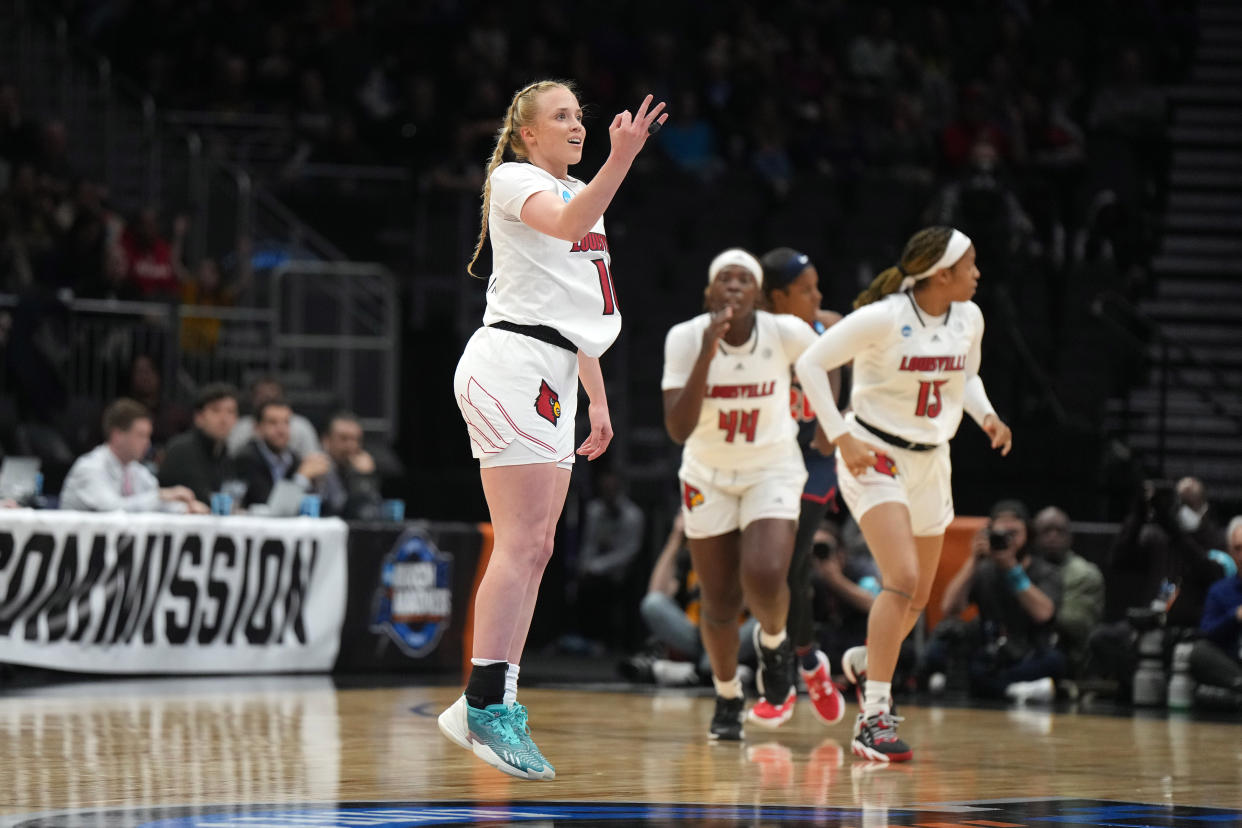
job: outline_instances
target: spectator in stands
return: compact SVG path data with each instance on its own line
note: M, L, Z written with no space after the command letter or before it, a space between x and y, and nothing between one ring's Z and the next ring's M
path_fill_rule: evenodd
M702 115L697 96L684 90L679 98L677 119L663 128L657 139L657 144L678 169L708 182L722 171L723 165L716 151L716 133L710 122Z
M624 595L628 573L642 545L645 519L641 510L626 494L620 477L615 472L609 471L599 475L598 494L586 505L573 585L579 632L589 640L615 645L623 643L614 639L616 632L626 627L618 614L627 612L624 602L616 599Z
M1217 561L1223 563L1222 556L1212 555L1213 550L1227 550L1227 540L1226 535L1211 510L1204 485L1198 478L1188 476L1180 479L1175 486L1178 503L1177 519L1180 527L1188 537Z
M1022 205L1014 188L1000 169L1000 158L995 144L984 136L971 148L969 165L962 174L942 188L924 214L924 223L959 227L1002 259L1023 248L1032 237L1034 226Z
M215 259L205 256L194 270L192 277L186 280L181 287L181 301L186 305L204 307L226 308L236 306L239 295L248 287L250 272L248 267L241 268L238 281L226 284L222 280L220 269ZM187 352L204 354L214 351L219 341L222 320L217 317L201 316L185 316L181 322L181 348ZM242 263L248 260L238 259Z
M623 661L620 665L621 674L632 681L672 685L696 684L710 679L711 669L699 632L700 594L684 533L683 516L679 508L675 514L670 532L651 572L647 591L640 604L640 614L652 637L646 651ZM756 622L753 618L745 622L740 633L739 654L739 674L744 666L749 673L756 659L753 641Z
M989 527L976 537L972 555L950 582L942 599L945 616L957 616L971 601L979 607L984 644L971 654L968 669L972 694L983 697L1049 701L1056 695L1054 681L1065 675L1066 657L1053 646L1054 622L1061 597L1061 573L1051 564L1032 554L1028 544L1028 508L1018 500L1000 500L992 509Z
M85 511L126 511L133 512L158 511L206 513L209 509L187 486L175 485L161 488L155 476L141 461L146 456L152 433L152 421L149 413L141 403L127 398L119 398L104 411L103 424L106 441L90 452L78 458L70 469L61 490L60 501L61 508Z
M128 383L128 396L142 404L150 414L154 426L148 457L157 467L161 464L167 443L175 436L185 431L191 425L192 413L184 404L167 398L163 392L162 376L159 363L154 356L142 352L134 356L129 368Z
M315 428L307 418L294 412L291 419L291 434L289 448L300 457L306 457L320 450L320 443ZM279 380L269 375L255 380L250 387L250 407L252 412L256 412L262 404L269 400L285 400L284 387ZM255 428L255 419L253 414L240 418L228 437L229 454L236 456L253 436Z
M257 503L266 503L276 483L282 480L292 481L305 491L310 492L315 483L327 473L331 465L327 455L321 452L313 452L303 457L290 449L292 410L286 401L277 399L264 401L256 410L255 435L234 458L238 478L247 485L242 505L248 508Z
M168 444L165 458L159 472L159 483L164 486L185 485L193 491L196 499L210 503L211 494L220 491L223 483L234 477L234 464L228 453L226 440L237 419L237 391L228 384L211 384L201 389L194 403L194 428L173 438Z
M1073 539L1068 514L1054 506L1048 506L1037 514L1033 522L1034 545L1047 561L1060 569L1062 585L1062 598L1056 614L1055 627L1058 635L1057 646L1067 657L1070 675L1077 675L1086 663L1089 652L1088 642L1091 631L1102 622L1105 604L1105 586L1102 573L1096 565L1075 553L1071 547Z
M890 9L880 8L873 12L869 31L857 35L850 44L848 54L848 65L852 76L866 91L873 92L890 87L897 79L899 48L898 43L892 36L893 16Z
M1228 549L1233 565L1233 573L1213 584L1209 591L1199 628L1202 638L1195 642L1191 657L1191 671L1194 678L1207 687L1224 689L1233 696L1229 700L1236 706L1242 706L1242 514L1231 519L1227 529ZM1199 691L1198 698L1203 699L1216 695Z
M356 415L346 410L332 415L322 439L322 447L330 462L329 469L316 481L315 490L322 499L322 514L339 516L348 519L373 519L377 516L381 499L379 482L374 458L363 446L363 429Z
M144 299L175 299L179 292L179 286L185 275L181 252L188 225L185 216L178 216L174 223L174 230L171 242L159 234L158 215L154 208L148 207L140 211L122 233L120 244L126 255L128 277L136 286Z
M1179 502L1172 484L1148 481L1144 483L1113 544L1107 569L1107 578L1110 585L1110 605L1116 604L1122 612L1138 608L1147 609L1158 599L1163 607L1163 623L1174 640L1199 627L1204 611L1208 589L1224 575L1223 567L1185 533L1178 519ZM1138 632L1127 618L1099 626L1089 637L1093 669L1100 676L1118 680L1118 698L1129 699L1137 658L1136 645Z

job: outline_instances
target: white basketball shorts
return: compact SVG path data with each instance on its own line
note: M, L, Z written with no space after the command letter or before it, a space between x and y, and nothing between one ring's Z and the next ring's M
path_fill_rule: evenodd
M455 395L471 441L472 453L483 468L553 462L566 469L573 466L578 381L576 353L525 335L484 326L476 331L466 345L454 376Z
M895 502L906 504L910 514L913 535L917 537L942 535L954 517L951 483L951 466L949 446L945 443L930 451L913 451L890 445L854 422L850 416L850 433L878 450L878 463L856 478L844 465L838 452L836 458L839 489L850 512L858 520L870 509L882 503Z
M776 456L772 464L748 470L717 469L697 462L684 454L679 476L682 492L682 509L686 537L695 539L713 537L744 529L752 522L762 519L788 519L796 522L800 514L802 491L808 476L797 444L791 443L792 451L783 456Z

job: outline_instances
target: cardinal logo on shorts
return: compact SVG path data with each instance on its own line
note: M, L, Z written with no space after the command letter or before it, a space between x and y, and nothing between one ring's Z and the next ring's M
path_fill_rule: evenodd
M886 454L877 452L876 455L876 461L873 467L875 471L890 477L896 477L898 473L897 465L893 459Z
M704 504L705 499L701 491L695 487L683 483L683 499L687 508L692 510L696 507Z
M536 413L556 426L562 411L558 395L548 384L545 380L541 380L541 386L535 404Z

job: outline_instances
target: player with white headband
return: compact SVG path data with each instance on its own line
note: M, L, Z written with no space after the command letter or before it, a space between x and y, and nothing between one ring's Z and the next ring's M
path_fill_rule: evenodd
M674 442L684 445L681 470L684 529L701 590L700 634L711 663L717 698L709 738L734 741L742 738L743 692L737 675L738 619L744 605L757 621L755 645L761 662L757 678L761 697L748 714L750 722L774 728L789 720L794 708L792 649L785 630L790 594L786 581L806 472L797 438L797 425L789 415L791 367L796 358L817 340L813 329L797 317L773 314L754 308L763 280L762 266L749 252L735 248L720 253L708 266L707 312L673 327L667 335L662 383L665 425Z
M926 605L939 560L945 531L954 516L948 441L956 434L964 409L981 427L995 448L1007 456L1012 444L1011 432L992 407L978 373L984 324L980 309L972 301L980 275L972 240L956 229L932 226L918 232L907 242L898 265L883 271L855 301L855 311L833 326L797 360L797 373L828 437L836 445L839 486L845 502L858 523L880 571L883 587L869 614L867 647L848 650L843 659L846 675L860 684L865 671L866 682L852 748L856 756L879 761L906 761L913 752L896 734L897 717L891 714L891 683L900 647ZM843 417L838 410L825 372L853 360L852 412Z

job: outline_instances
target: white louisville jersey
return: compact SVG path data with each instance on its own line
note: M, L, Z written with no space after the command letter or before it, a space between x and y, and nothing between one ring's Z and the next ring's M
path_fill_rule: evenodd
M962 417L966 381L978 373L983 325L982 311L972 302L953 302L945 315L933 317L918 309L911 293L892 294L858 310L828 330L824 337L857 335L865 346L855 352L851 403L857 418L883 431L916 443L935 444L947 442L955 435Z
M797 443L797 424L790 415L790 387L793 361L817 339L813 330L798 317L756 311L752 337L741 346L731 346L721 341L709 366L706 391L697 425L685 444L685 455L703 465L718 469L752 469L785 457L789 453L801 455ZM666 338L664 371L661 385L664 390L684 387L702 348L703 336L710 323L710 314L705 313L671 328Z
M518 324L551 326L589 356L598 357L612 344L620 331L621 317L610 273L610 257L602 216L585 238L572 243L537 231L520 221L521 209L529 197L544 190L556 193L566 204L587 185L575 178L557 179L550 173L530 163L506 162L492 171L488 225L493 255L493 272L489 281L484 324L506 321Z

